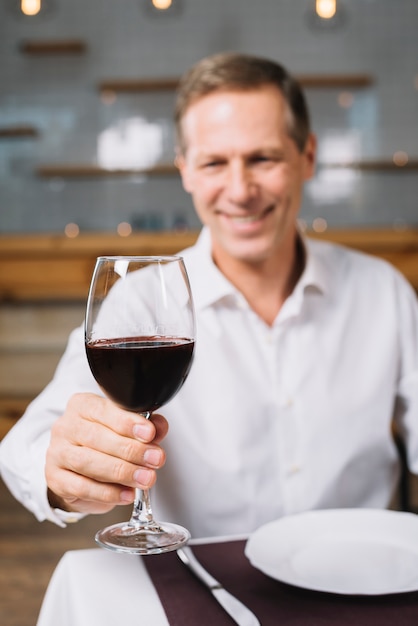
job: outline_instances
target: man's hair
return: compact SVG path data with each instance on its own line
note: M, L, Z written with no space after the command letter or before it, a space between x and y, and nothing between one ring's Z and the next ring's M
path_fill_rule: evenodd
M265 85L272 85L278 88L286 101L288 109L288 115L287 126L289 135L295 142L299 150L303 152L310 130L309 113L304 94L299 84L287 71L284 67L273 61L263 58L236 53L220 53L203 59L193 66L184 74L179 83L174 115L179 151L184 152L186 148L182 127L182 120L188 109L195 102L206 95L216 92L232 90L241 91L249 91Z

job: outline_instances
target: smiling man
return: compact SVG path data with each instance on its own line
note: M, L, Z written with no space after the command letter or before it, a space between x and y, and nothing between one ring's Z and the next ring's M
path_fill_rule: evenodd
M388 507L400 475L396 448L390 433L393 419L405 437L411 471L418 473L418 309L416 295L400 273L383 261L324 242L312 241L298 233L297 220L304 184L314 174L315 146L304 96L297 82L279 64L265 59L230 53L202 59L180 81L175 116L178 140L177 161L185 190L190 193L204 228L195 246L183 252L194 296L197 319L197 341L193 368L182 390L150 421L117 407L104 397L91 375L85 356L82 327L75 330L53 380L1 444L0 455L2 475L12 492L39 518L62 524L86 513L99 513L134 500L134 488L154 486L154 501L159 518L182 523L197 537L249 533L266 522L288 514L313 509L347 507Z
M273 323L282 303L291 292L303 268L301 250L297 245L296 217L299 212L303 182L313 175L315 146L313 134L308 134L300 149L289 133L289 119L292 115L281 91L275 85L265 84L255 89L242 91L232 87L212 93L192 103L181 118L182 148L177 160L185 188L192 196L196 210L202 222L211 231L213 260L226 277L242 292L254 310L269 324Z

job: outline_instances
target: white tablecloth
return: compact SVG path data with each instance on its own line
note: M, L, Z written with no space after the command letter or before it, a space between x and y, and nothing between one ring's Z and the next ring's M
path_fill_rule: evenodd
M37 626L118 626L122 625L139 626L170 626L156 591L149 577L141 557L127 554L115 553L98 548L94 549L69 551L62 557L54 572L45 595L38 620Z

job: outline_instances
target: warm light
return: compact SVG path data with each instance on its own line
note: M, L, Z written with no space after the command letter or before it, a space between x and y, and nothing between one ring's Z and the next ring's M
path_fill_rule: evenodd
M152 3L155 8L159 10L165 10L171 7L172 3L172 0L152 0Z
M40 12L41 8L41 0L21 0L21 10L23 14L30 16L32 16L36 15Z
M336 13L336 0L316 0L316 12L319 17L325 19L330 19L334 17Z
M115 103L117 98L116 93L112 90L103 90L100 97L102 102L107 105L111 105Z
M162 18L178 15L181 13L182 0L139 0L142 2L144 11L150 16L157 17L155 16L164 17Z
M395 165L402 167L406 165L408 163L409 157L407 153L403 151L398 151L394 153L393 157L393 161Z
M346 109L350 108L353 104L354 100L354 95L350 92L348 92L344 91L346 92L341 92L338 97L338 103L342 108L346 108Z
M75 223L68 223L65 227L64 232L67 238L76 238L79 234L80 230L78 225Z
M328 227L327 221L323 218L319 217L313 220L312 227L313 230L318 233L321 233L326 231Z
M122 222L118 224L117 228L117 232L119 236L124 237L131 235L132 231L132 229L131 225L127 222Z

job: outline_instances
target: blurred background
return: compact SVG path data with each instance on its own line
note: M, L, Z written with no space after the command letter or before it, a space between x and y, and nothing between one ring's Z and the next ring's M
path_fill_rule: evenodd
M83 321L86 296L95 258L101 254L160 254L176 252L194 241L200 226L174 167L172 111L177 80L189 66L207 54L230 50L270 57L284 64L303 83L319 143L317 175L306 187L300 225L310 236L330 239L392 261L418 291L418 0L53 0L0 0L0 440L50 379L65 345L69 330ZM0 622L12 626L34 625L43 593L56 562L65 550L92 546L97 520L94 516L63 532L49 524L40 524L16 502L0 482ZM125 520L127 511L115 513Z
M143 230L156 231L200 226L174 169L172 111L175 81L186 68L205 55L227 49L271 57L285 64L305 85L315 131L319 139L318 177L307 186L301 217L310 229L381 226L399 229L417 225L418 160L418 3L414 0L256 0L153 0L90 0L0 0L0 233L65 233Z

